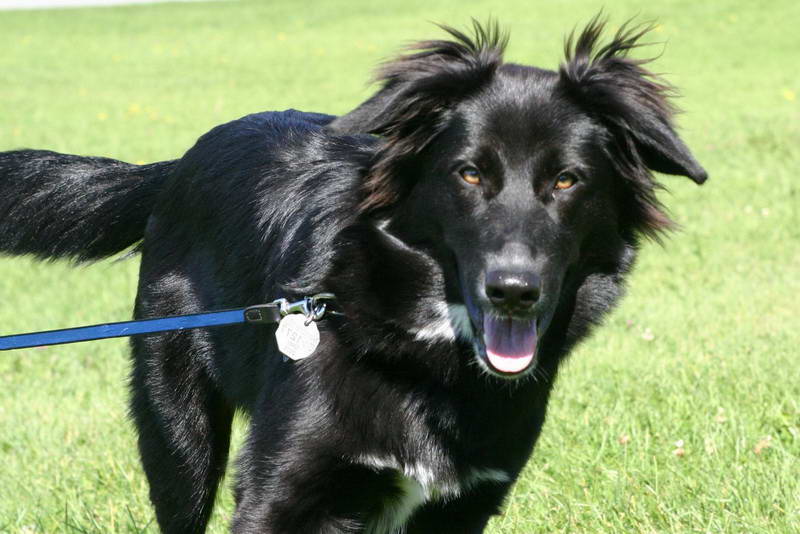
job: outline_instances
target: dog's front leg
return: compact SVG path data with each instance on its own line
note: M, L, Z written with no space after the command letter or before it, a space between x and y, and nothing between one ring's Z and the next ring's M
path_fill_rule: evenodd
M458 497L445 500L432 501L417 510L410 520L404 532L408 534L479 534L483 533L491 517L500 514L502 502L510 487L510 483L485 482L479 486L472 488L469 492Z
M391 519L385 520L386 504L398 499L400 491L396 477L392 472L378 472L362 466L351 464L338 455L313 454L295 449L293 454L283 454L278 458L266 460L243 457L240 463L240 477L237 490L237 508L231 530L236 534L351 534L367 532L373 534L392 534L396 531L391 524Z

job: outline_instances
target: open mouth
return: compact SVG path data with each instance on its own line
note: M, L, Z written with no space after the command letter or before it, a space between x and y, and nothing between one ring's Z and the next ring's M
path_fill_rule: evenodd
M537 317L515 317L498 313L494 310L481 309L469 290L462 293L472 328L474 349L478 360L484 368L494 375L511 379L523 376L535 368L538 343L541 326ZM461 287L468 287L457 268L456 269Z
M537 323L535 319L523 319L485 314L483 318L483 342L485 353L485 361L493 372L508 377L522 374L534 366L538 340Z

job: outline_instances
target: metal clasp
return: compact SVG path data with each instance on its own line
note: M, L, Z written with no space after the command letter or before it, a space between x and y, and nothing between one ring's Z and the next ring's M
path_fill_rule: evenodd
M338 315L342 315L337 312L329 310L327 301L335 300L335 295L331 293L320 293L294 302L290 302L284 298L277 299L267 304L257 305L245 309L245 320L249 323L270 324L279 323L281 318L291 314L303 314L306 319L305 323L306 327L313 321L319 321L328 313Z
M302 300L291 302L285 299L278 299L272 303L279 305L281 315L285 316L290 314L301 313L305 316L306 320L305 324L308 325L313 321L318 321L324 317L327 309L327 301L336 299L332 293L320 293L309 297L304 297Z

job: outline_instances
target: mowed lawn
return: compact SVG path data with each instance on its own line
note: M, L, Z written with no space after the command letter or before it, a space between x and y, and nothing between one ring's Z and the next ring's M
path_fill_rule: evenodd
M651 66L681 88L681 131L712 178L701 188L680 177L661 177L669 190L661 196L683 228L662 245L647 243L630 283L628 297L595 335L575 352L561 374L544 431L531 462L508 501L505 515L493 521L488 532L498 534L551 532L800 533L800 161L800 4L792 0L768 2L690 2L679 0L648 6L628 0L605 5L614 25L633 15L660 21L644 54L663 55ZM211 126L257 111L288 108L343 113L371 93L367 82L371 67L410 40L441 36L430 20L465 27L471 18L494 16L512 31L508 59L555 69L561 60L563 34L592 17L602 3L506 1L299 2L275 1L197 3L54 11L0 12L0 150L29 147L147 162L178 157ZM0 354L0 532L156 532L145 480L138 463L133 428L126 416L127 344L117 340ZM0 334L128 319L135 292L136 258L75 269L64 263L39 264L23 257L0 259ZM228 475L210 531L225 532L233 509ZM243 436L244 417L237 426L237 440Z

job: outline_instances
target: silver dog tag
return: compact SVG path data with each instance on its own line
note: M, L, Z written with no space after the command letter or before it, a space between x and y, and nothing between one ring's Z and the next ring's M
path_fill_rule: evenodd
M279 350L284 354L293 360L299 360L304 359L312 355L319 344L320 336L316 323L312 321L306 326L306 317L302 314L290 314L283 317L280 322L276 332L276 337Z

